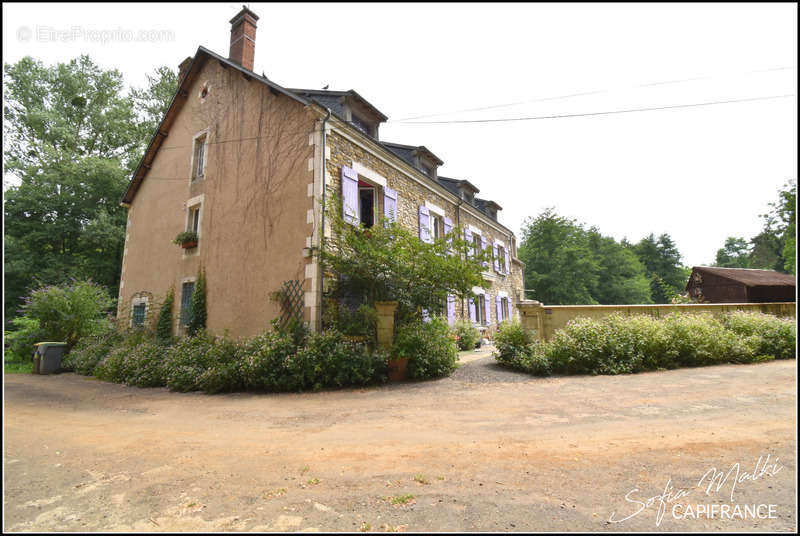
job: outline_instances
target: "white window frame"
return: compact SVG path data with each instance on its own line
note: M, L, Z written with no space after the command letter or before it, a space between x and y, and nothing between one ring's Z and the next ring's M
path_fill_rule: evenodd
M372 190L373 204L373 221L372 226L375 226L377 224L378 216L377 207L378 209L378 187L370 182L368 187L357 185L358 195L358 200L357 215L359 223L363 225L363 222L361 220L361 190ZM368 180L363 182L369 182Z
M208 159L209 129L207 128L193 135L192 140L190 166L190 183L196 182L205 178ZM197 174L196 164L195 160L198 153L198 139L202 137L203 139L203 156L201 173Z
M196 255L202 246L204 240L201 240L202 234L203 216L204 194L202 194L186 201L185 206L185 217L184 230L189 231L193 230L191 227L191 220L192 212L196 209L198 213L197 233L198 239L198 245L192 250L183 249L183 255L184 259L188 255Z
M147 318L149 310L149 300L147 296L140 297L134 298L131 301L131 307L129 323L129 328L133 328L134 310L136 306L144 304L145 306L145 311L143 323L141 327L145 327L147 323Z

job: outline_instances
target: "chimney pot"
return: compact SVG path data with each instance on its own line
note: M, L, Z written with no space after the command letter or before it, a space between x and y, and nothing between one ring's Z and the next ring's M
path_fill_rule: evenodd
M178 83L181 83L185 75L188 71L191 64L193 58L189 55L184 61L179 64L178 71Z
M231 21L231 33L229 59L234 62L251 71L253 70L254 64L255 42L258 16L245 6L242 9Z

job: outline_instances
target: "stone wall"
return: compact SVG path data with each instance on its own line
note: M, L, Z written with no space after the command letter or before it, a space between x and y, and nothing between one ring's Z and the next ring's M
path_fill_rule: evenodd
M522 325L534 331L540 340L550 340L556 330L565 327L569 320L576 318L600 318L616 313L627 315L644 314L658 317L677 312L686 313L705 313L720 314L739 310L772 314L778 316L796 317L796 303L746 303L712 304L614 305L544 305L534 300L524 300L517 305Z
M425 179L423 175L412 168L404 169L405 164L385 149L369 147L367 141L360 142L355 139L355 135L334 129L327 135L326 146L330 156L327 160L326 181L329 191L341 194L341 166L355 167L356 162L385 179L386 186L398 191L398 221L408 228L418 232L419 226L418 206L431 203L442 209L446 217L450 218L455 226L466 227L470 225L480 230L489 245L496 239L506 243L507 254L516 253L516 245L513 233L494 222L473 207L458 206L458 198L432 179ZM497 327L497 317L493 299L503 290L514 305L522 296L522 263L511 254L510 274L506 275L496 274L490 266L484 276L491 284L489 288L485 289L492 303L490 311L489 335ZM469 315L466 300L456 300L456 319L467 319ZM379 186L376 206L378 219L383 216L383 190ZM369 177L360 175L360 179L370 182ZM412 178L415 173L419 175L418 179Z

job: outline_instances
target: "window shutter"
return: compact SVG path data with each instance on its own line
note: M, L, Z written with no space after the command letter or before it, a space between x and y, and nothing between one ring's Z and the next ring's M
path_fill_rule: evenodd
M496 272L500 271L498 256L498 248L497 246L494 242L492 245L493 267Z
M511 321L513 320L513 315L512 317L513 309L511 297L507 299L508 315L508 320Z
M388 221L395 222L397 221L397 192L390 188L384 186L384 216Z
M465 228L464 235L465 236L465 240L468 243L467 256L468 257L472 256L472 233L470 229L469 228Z
M360 222L358 211L358 182L357 173L352 169L344 165L341 170L342 193L343 211L343 217L346 222L356 225Z
M430 316L427 309L426 308L422 308L422 316L423 322L430 322L431 320Z
M481 235L480 239L481 245L481 249L482 251L486 251L487 247L487 242L485 237ZM483 262L483 266L484 268L488 268L488 260L484 260Z
M485 298L484 302L485 322L486 326L491 324L490 313L490 298L488 293L483 297Z
M447 237L448 249L448 253L452 253L451 249L452 245L452 237L447 235L451 234L453 227L451 218L444 217L444 232Z
M430 218L429 211L427 207L421 205L419 208L419 236L422 241L428 243L432 242L430 228Z
M500 295L496 296L496 312L498 324L502 321L502 300L500 296L498 296Z
M510 273L509 251L505 251L505 256L504 254L505 260L505 273L508 274Z
M451 295L447 295L447 308L448 324L453 327L455 320L455 296Z
M472 322L476 322L476 309L475 300L474 298L470 298L468 299L469 311L469 317Z

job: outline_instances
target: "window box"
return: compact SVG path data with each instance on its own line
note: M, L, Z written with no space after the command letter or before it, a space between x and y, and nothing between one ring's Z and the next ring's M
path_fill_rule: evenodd
M197 247L198 239L197 233L190 231L186 231L178 234L172 242L179 245L185 249L189 249Z

